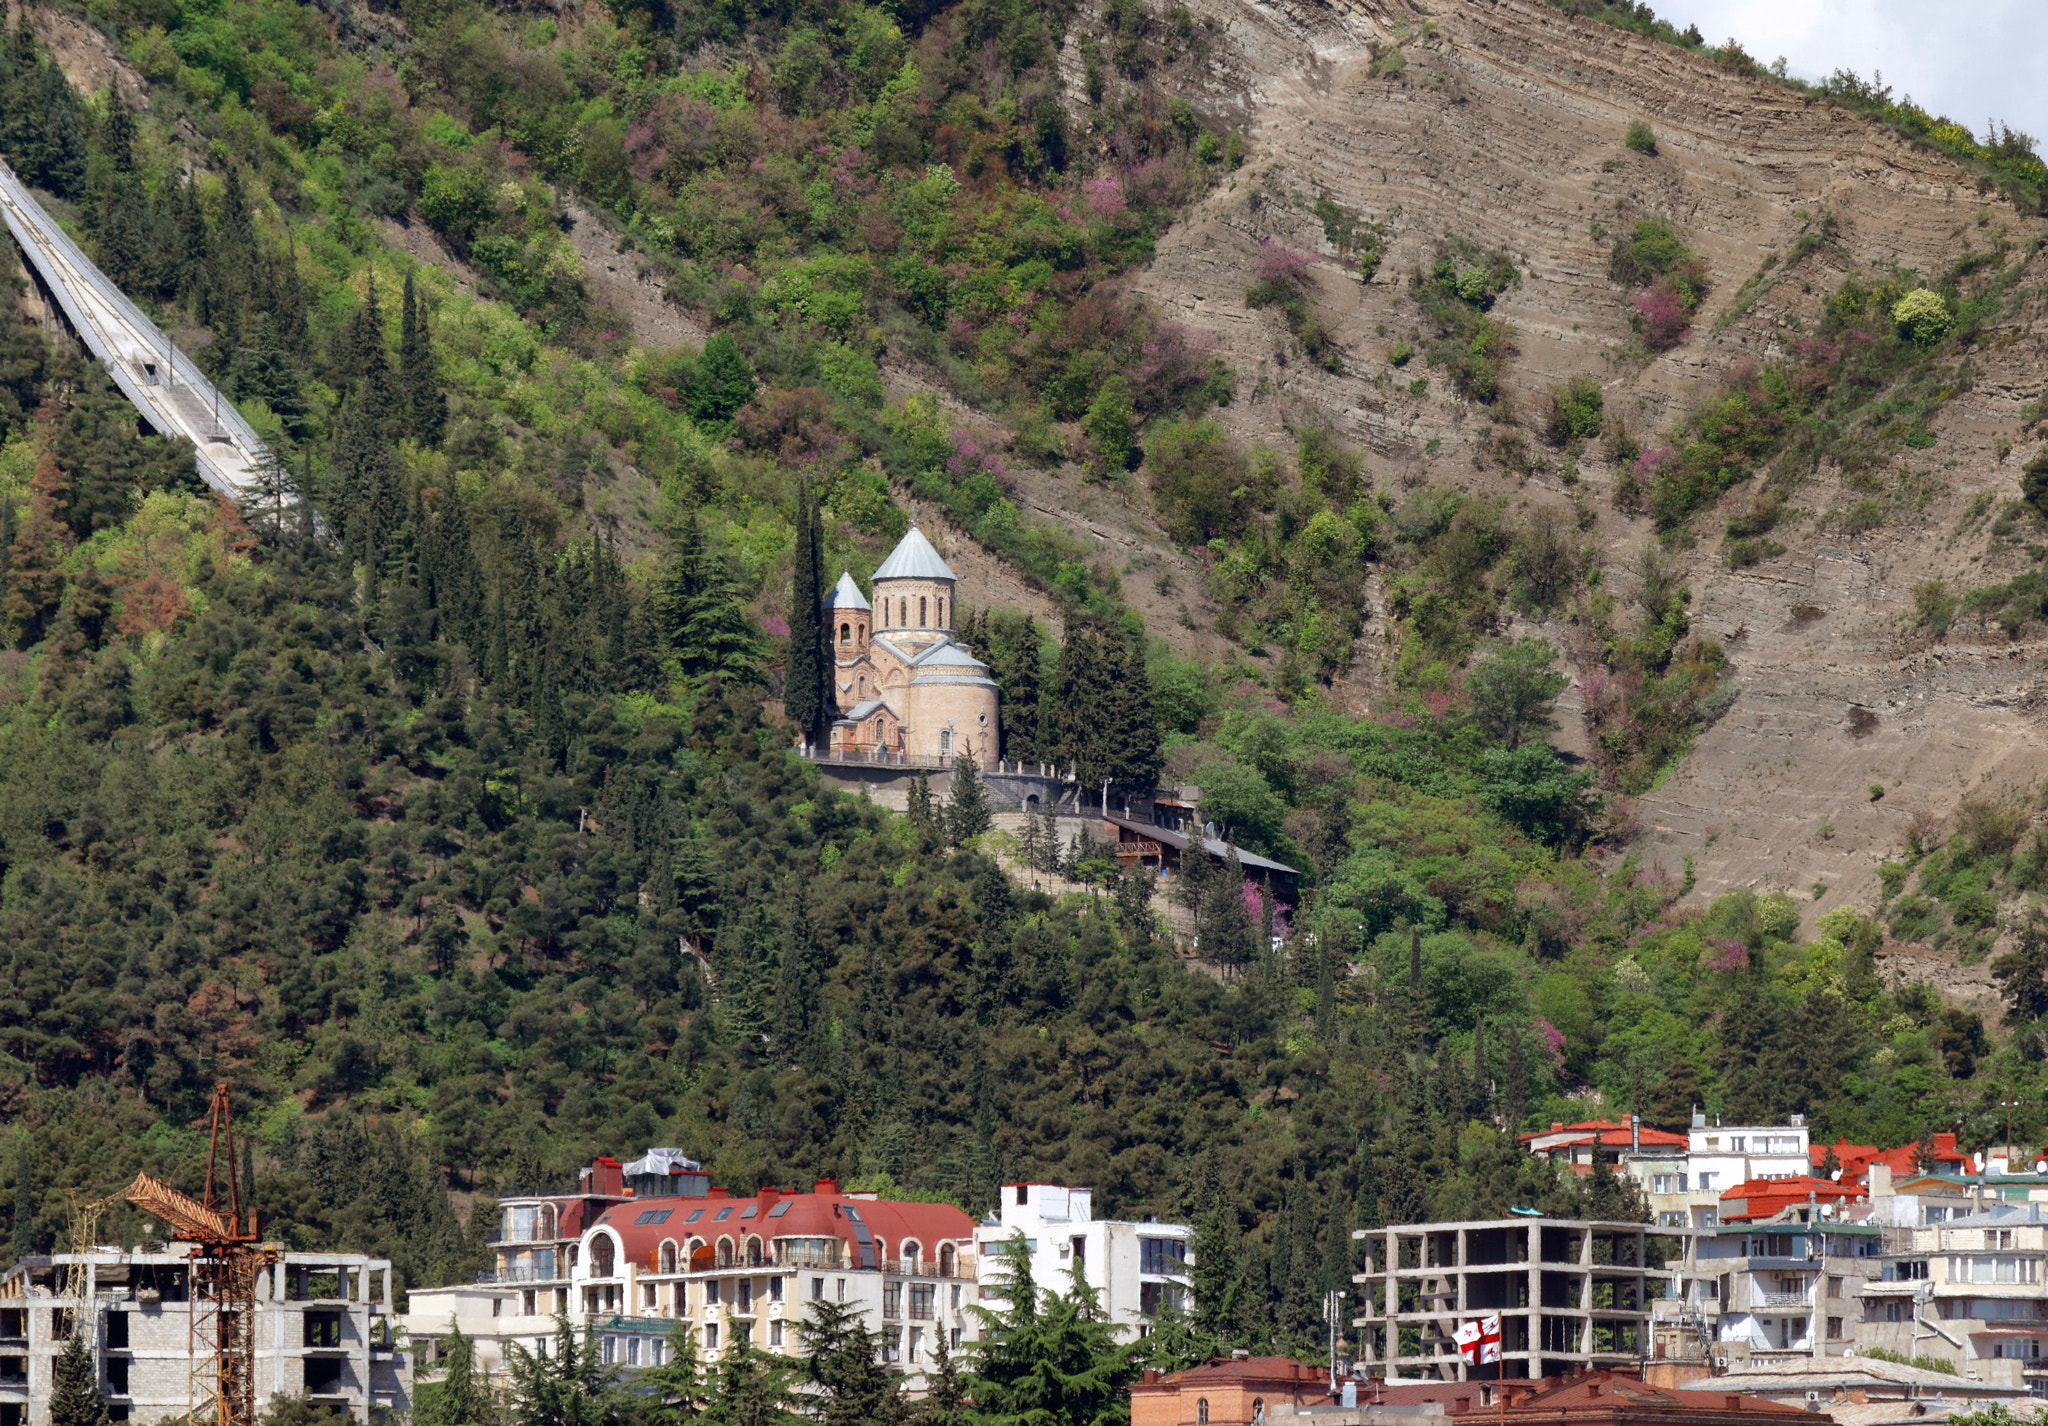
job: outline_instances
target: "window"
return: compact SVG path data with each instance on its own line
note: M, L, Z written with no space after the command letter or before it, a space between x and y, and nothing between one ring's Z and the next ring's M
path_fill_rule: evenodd
M664 1364L666 1343L661 1339L653 1339L650 1343L650 1364L658 1367Z
M910 1327L909 1332L908 1361L913 1364L918 1363L922 1357L924 1334L925 1329L921 1327Z
M707 1308L720 1305L721 1299L721 1281L713 1279L705 1282L705 1301Z
M1843 1279L1839 1276L1831 1276L1827 1278L1826 1296L1832 1299L1838 1299L1842 1297Z
M708 1322L703 1326L704 1345L707 1350L715 1351L718 1347L719 1332L718 1325L714 1322Z
M342 1390L342 1370L345 1362L339 1357L303 1358L305 1392L309 1395L336 1394Z
M109 1312L106 1321L106 1347L113 1350L122 1350L129 1348L129 1321L128 1314L124 1312Z
M1730 1145L1731 1152L1740 1153L1746 1152L1746 1138L1742 1136L1731 1136Z
M1676 1191L1675 1186L1676 1174L1652 1174L1652 1192L1664 1194Z
M337 1312L307 1312L303 1319L303 1346L310 1348L337 1348L341 1346L341 1314Z
M628 1337L626 1341L626 1364L636 1366L640 1364L641 1354L641 1340L637 1337Z
M921 597L918 602L919 606L919 628L927 627L927 600Z
M882 1328L878 1335L880 1343L880 1358L885 1362L893 1362L901 1360L902 1329L898 1327Z
M1714 1172L1704 1172L1699 1175L1699 1188L1702 1192L1715 1190L1718 1186L1719 1174Z
M1685 1226L1687 1216L1683 1210L1666 1210L1658 1212L1658 1224L1662 1227L1672 1227L1681 1228Z
M734 1210L733 1206L728 1206L719 1210L712 1220L714 1222L723 1222L731 1216Z
M821 1277L813 1277L812 1282L811 1301L823 1301L825 1297L825 1279Z
M491 1314L494 1319L502 1315L503 1299L494 1297L491 1304Z
M963 1339L963 1329L956 1327L950 1329L950 1347L956 1351L961 1347Z
M1984 1247L1988 1249L2011 1249L2015 1246L2013 1229L1990 1229L1984 1231Z
M1828 1317L1827 1322L1827 1338L1832 1339L1839 1339L1843 1337L1843 1317Z
M882 1313L885 1318L894 1318L901 1316L902 1283L890 1282L884 1285Z
M945 628L945 599L939 598L936 602L938 619L937 621L940 628Z
M742 1314L750 1313L752 1309L752 1279L743 1278L738 1280L736 1290L735 1311Z
M129 1394L130 1359L123 1357L109 1358L106 1363L109 1393L117 1396Z
M962 1287L958 1284L951 1285L950 1305L951 1309L956 1312L960 1311L962 1307Z
M780 1319L774 1319L769 1322L768 1345L772 1347L781 1347L783 1343L784 1322Z
M744 1348L751 1345L751 1336L753 1324L749 1321L742 1320L733 1322L734 1342L736 1347Z
M2039 1260L2009 1256L1994 1257L1951 1257L1949 1278L1953 1281L1985 1283L2032 1283L2038 1280Z
M936 1292L936 1285L929 1283L913 1283L910 1290L909 1317L914 1320L929 1320L933 1317Z
M1174 1283L1140 1282L1140 1313L1148 1317L1157 1316L1164 1310L1184 1311L1186 1303L1185 1289L1181 1285Z
M752 1219L756 1217L758 1213L758 1204L750 1203L742 1209L740 1216L743 1221Z
M1718 1137L1709 1136L1704 1140L1706 1149L1711 1150L1718 1150L1720 1141Z
M847 623L842 623L839 632L839 639L841 644L847 644L851 642L851 625Z
M1074 1269L1079 1270L1085 1265L1086 1247L1086 1238L1077 1236L1070 1239L1070 1250Z
M660 1224L666 1222L673 1209L650 1209L644 1211L634 1219L635 1225Z
M783 1279L779 1274L768 1279L769 1298L773 1302L783 1302Z
M1252 1405L1252 1418L1255 1423L1262 1423L1265 1419L1265 1410L1262 1398L1254 1398Z
M1199 1426L1208 1426L1209 1418L1209 1405L1206 1398L1198 1399L1196 1420Z
M686 1224L697 1222L707 1210L704 1208L698 1208L691 1212L685 1220Z
M771 1208L767 1216L772 1219L781 1217L788 1212L792 1205L792 1200L782 1200Z
M844 1302L846 1299L846 1279L842 1278L835 1279L836 1285L836 1297L839 1302Z
M950 756L952 749L953 732L949 730L941 731L940 740L940 756Z
M1016 1188L1015 1201L1017 1205L1024 1205L1028 1203L1028 1186L1020 1183ZM1204 1420L1206 1420L1206 1402L1203 1403Z
M1180 1275L1186 1272L1185 1254L1187 1248L1183 1240L1176 1238L1160 1238L1140 1237L1140 1273L1160 1275ZM1077 1248L1082 1240L1076 1239Z
M1708 1279L1699 1283L1699 1296L1706 1300L1715 1300L1719 1298L1720 1292L1720 1283L1714 1279Z

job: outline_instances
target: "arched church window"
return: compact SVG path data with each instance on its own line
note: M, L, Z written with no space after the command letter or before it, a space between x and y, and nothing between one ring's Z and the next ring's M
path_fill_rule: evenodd
M928 627L927 622L927 601L924 597L919 599L919 627L922 628Z
M842 645L850 644L851 640L851 625L846 623L841 624L839 634L839 640Z

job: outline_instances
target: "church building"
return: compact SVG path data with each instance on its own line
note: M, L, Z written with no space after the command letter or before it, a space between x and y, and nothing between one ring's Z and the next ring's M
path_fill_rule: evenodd
M845 571L824 602L835 653L835 695L840 714L831 728L831 751L876 758L950 759L967 752L986 767L998 754L998 690L986 666L952 636L957 617L956 575L914 525L872 577L873 606Z

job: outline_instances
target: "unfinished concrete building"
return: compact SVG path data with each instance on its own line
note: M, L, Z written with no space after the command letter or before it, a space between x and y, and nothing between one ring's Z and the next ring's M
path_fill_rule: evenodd
M1674 1270L1683 1272L1690 1234L1633 1223L1532 1218L1407 1225L1355 1232L1353 1238L1367 1245L1364 1267L1358 1274L1355 1370L1396 1380L1533 1378L1636 1363L1651 1354L1650 1301L1664 1294ZM1475 1365L1464 1362L1453 1339L1461 1323L1495 1315L1501 1318L1500 1363ZM1680 1258L1669 1265L1651 1262L1652 1253Z
M0 1277L0 1426L46 1426L56 1361L75 1327L85 1332L114 1421L152 1422L192 1411L206 1348L194 1338L199 1309L192 1299L187 1243L152 1243L131 1251L108 1249L25 1258ZM410 1407L410 1364L394 1337L390 1262L360 1255L280 1252L264 1270L256 1288L255 1396L260 1408L274 1395L303 1396L313 1404L337 1407L363 1423Z

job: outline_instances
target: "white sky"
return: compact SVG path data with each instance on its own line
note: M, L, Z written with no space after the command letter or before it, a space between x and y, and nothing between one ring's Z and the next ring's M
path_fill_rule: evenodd
M1930 112L1947 115L1982 137L1991 118L2048 141L2048 5L2041 0L1651 0L1657 14L1680 28L1694 23L1708 42L1717 45L1732 36L1763 64L1783 55L1796 76L1816 81L1838 68L1850 68L1866 78L1879 69L1895 95L1908 95Z

